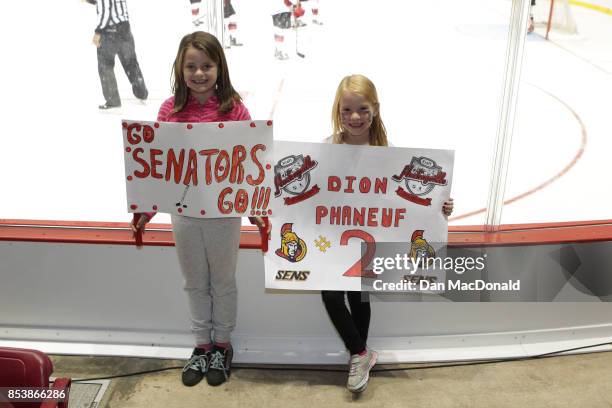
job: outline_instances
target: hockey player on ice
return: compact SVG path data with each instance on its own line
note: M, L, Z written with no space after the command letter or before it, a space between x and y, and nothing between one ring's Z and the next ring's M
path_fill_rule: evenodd
M273 7L272 18L274 29L275 51L275 58L281 60L285 60L289 58L289 55L287 51L287 34L289 29L296 28L296 37L297 35L297 27L299 27L298 19L305 14L305 10L301 5L299 0L297 0L295 4L290 0L278 0L278 6ZM302 57L304 56L296 50L297 54ZM296 20L291 20L293 16Z
M274 0L276 5L273 7L272 18L274 29L275 53L275 58L281 60L285 60L289 58L287 51L286 31L291 28L291 19L293 4L288 0L280 1L282 0Z
M227 39L229 33L229 45L225 46L228 48L234 46L240 46L244 45L238 40L238 22L237 13L232 5L231 0L224 0L224 32ZM237 0L234 0L235 5Z

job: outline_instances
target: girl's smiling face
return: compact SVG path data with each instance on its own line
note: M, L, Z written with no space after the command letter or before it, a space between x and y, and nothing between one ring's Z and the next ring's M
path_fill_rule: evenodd
M351 92L344 92L340 100L339 106L342 126L345 131L345 142L351 144L365 144L369 143L369 132L373 119L376 114L374 106L363 96L359 94Z
M195 97L202 103L215 94L215 88L218 72L217 64L204 52L200 50L190 46L185 52L183 64L183 75L185 82L191 93Z

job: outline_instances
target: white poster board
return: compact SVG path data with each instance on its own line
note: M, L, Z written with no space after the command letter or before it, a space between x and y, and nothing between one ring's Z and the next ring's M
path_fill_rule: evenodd
M194 123L171 123L122 120L128 212L150 212L154 211L203 218L234 217L261 215L268 215L271 202L272 121L253 121Z
M415 243L446 243L449 224L442 213L442 203L450 197L454 152L445 150L358 146L311 143L278 142L274 144L274 187L272 205L273 214L271 238L265 258L266 288L305 290L361 290L362 261L366 270L373 254L365 252L362 260L361 243L406 242L408 251Z

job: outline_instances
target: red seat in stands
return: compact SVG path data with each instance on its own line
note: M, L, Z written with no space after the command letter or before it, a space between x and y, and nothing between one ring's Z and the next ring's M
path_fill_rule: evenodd
M53 371L53 366L51 361L45 353L37 350L10 348L0 347L0 387L16 388L31 387L49 387L49 377ZM68 408L68 399L62 402L55 400L49 399L42 402L13 402L9 403L1 401L2 397L0 395L0 408ZM58 390L64 390L68 394L71 382L69 378L57 378L54 382L53 389Z

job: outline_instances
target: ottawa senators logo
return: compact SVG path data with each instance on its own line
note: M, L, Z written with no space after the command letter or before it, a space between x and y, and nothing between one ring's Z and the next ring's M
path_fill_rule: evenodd
M423 266L427 266L431 260L432 262L435 255L435 250L423 237L424 230L415 230L412 235L411 240L410 256L413 261Z
M306 255L307 251L307 247L304 241L296 234L292 230L292 223L285 223L281 228L281 248L277 249L275 253L280 257L290 261L291 262L300 262Z

